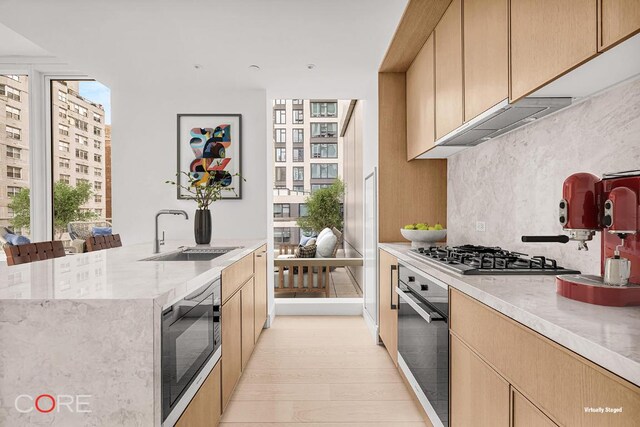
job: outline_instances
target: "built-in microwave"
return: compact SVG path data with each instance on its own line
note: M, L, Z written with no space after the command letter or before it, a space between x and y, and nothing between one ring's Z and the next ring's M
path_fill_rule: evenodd
M162 312L161 343L162 360L161 364L162 386L162 414L163 426L173 426L221 355L221 300L220 279L218 278L200 288Z

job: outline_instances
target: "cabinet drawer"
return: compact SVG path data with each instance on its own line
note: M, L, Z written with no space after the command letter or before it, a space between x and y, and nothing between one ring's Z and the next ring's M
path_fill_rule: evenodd
M254 271L253 259L254 259L253 253L251 253L226 268L222 272L221 292L223 304L227 300L253 275Z
M516 388L555 422L560 425L603 426L633 426L640 417L640 389L548 339L456 290L451 290L450 330L468 345ZM598 407L623 408L623 413L617 414L585 413L585 406Z

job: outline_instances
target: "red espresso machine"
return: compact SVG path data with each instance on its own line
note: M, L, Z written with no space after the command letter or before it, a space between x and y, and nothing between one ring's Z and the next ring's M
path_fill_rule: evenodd
M557 293L568 298L593 304L612 306L631 306L640 305L640 235L639 231L640 195L640 170L605 174L602 179L594 175L586 173L573 174L566 179L563 186L563 198L559 204L559 220L570 239L579 242L578 249L587 249L587 241L591 240L597 231L601 231L601 275L561 275L556 277Z

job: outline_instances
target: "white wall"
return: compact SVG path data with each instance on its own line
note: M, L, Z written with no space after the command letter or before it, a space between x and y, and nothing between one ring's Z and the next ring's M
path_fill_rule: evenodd
M242 175L247 179L242 188L242 200L221 200L212 206L213 238L267 238L267 195L265 182L268 163L266 133L266 93L262 90L242 90L226 91L212 85L194 84L178 78L174 81L154 81L149 76L135 79L118 87L112 87L112 122L113 218L115 231L121 234L125 243L151 242L154 234L154 215L160 209L184 209L191 216L187 222L181 217L165 216L160 219L160 230L166 230L166 239L193 238L193 219L196 205L193 201L177 200L175 187L165 184L166 180L174 179L176 171L177 113L242 113Z
M561 244L524 244L519 240L522 235L554 235L564 233L558 221L558 203L562 194L562 184L566 177L577 172L589 172L600 176L604 173L636 169L640 168L640 79L623 84L530 125L450 157L448 164L448 243L498 245L512 250L555 258L561 265L579 269L584 273L600 274L600 232L589 245L590 251L578 251L576 242ZM475 221L486 221L486 232L475 232Z

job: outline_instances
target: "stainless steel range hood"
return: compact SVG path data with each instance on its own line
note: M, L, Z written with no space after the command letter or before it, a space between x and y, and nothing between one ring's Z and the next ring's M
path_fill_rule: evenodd
M506 99L488 110L479 116L464 124L436 141L436 146L431 150L423 154L419 158L438 158L447 157L466 148L474 146L543 117L570 105L572 101L572 97L527 97L511 105Z

